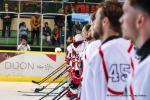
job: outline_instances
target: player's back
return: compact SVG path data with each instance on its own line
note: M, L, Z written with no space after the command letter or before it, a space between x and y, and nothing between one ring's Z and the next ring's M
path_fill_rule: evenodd
M110 40L103 44L101 46L97 51L95 50L93 54L92 53L91 58L88 63L88 70L86 70L86 74L85 79L83 77L84 83L87 87L85 87L86 96L89 96L85 99L81 99L84 100L107 100L117 100L115 96L113 95L123 95L126 83L126 80L128 76L129 73L130 75L130 57L127 52L127 48L129 47L130 43L129 41L121 38L118 38ZM120 98L119 100L121 100Z
M93 51L100 47L101 43L101 40L96 40L94 41L93 41L87 46L86 51L86 58L87 60L90 56L92 52L93 54Z
M85 75L85 70L86 70L88 66L87 63L90 58L91 58L91 53L92 55L93 51L97 50L100 46L101 45L101 41L100 40L96 40L94 41L93 41L89 44L88 45L85 51L85 53L83 59L83 71L82 76L84 79ZM81 91L82 95L81 99L83 97L85 100L84 96L87 94L85 94L86 92L85 87L86 87L83 81L82 82L81 89L82 87Z
M117 38L119 39L116 39L107 43L102 46L100 51L102 52L104 56L103 59L105 60L106 58L106 70L105 75L106 79L107 77L109 78L105 80L108 82L107 87L108 88L107 95L107 100L124 100L127 98L124 95L125 88L127 83L127 80L131 73L131 61L129 53L127 52L130 46L130 41L122 38ZM104 69L104 66L103 67Z
M87 65L86 64L89 58L90 59L91 58L91 54L100 47L101 43L101 40L96 40L94 41L93 41L89 44L88 44L84 54L84 59L83 60L84 66L83 71L86 69Z

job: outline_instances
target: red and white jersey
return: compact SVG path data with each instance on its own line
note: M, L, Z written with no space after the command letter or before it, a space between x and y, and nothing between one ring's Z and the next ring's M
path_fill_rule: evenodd
M150 84L149 86L150 78L150 56L149 56L142 61L142 62L137 65L134 72L134 76L131 81L131 84L129 84L128 88L128 92L127 90L128 93L127 96L128 94L128 99L126 100L150 100Z
M86 42L82 42L82 43L75 47L74 44L75 43L71 43L67 48L67 56L71 55L71 57L74 57L74 53L77 54L79 54L80 58L82 56L83 52L84 51L86 46Z
M93 54L91 54L91 57L87 63L88 67L89 68L84 71L85 75L83 78L83 85L86 87L82 87L85 91L84 95L83 96L81 92L81 100L125 100L126 98L127 97L119 96L117 95L123 95L124 93L127 80L127 79L131 72L130 56L127 50L130 44L130 41L122 38L118 38L116 39L110 40L105 43L98 49L93 51Z
M74 67L74 64L73 63L78 61L80 63L84 52L86 47L86 42L82 42L82 43L76 46L75 47L74 43L70 44L67 48L67 52L66 59L68 65L72 67Z
M128 53L129 53L134 63L134 66L136 66L139 62L140 59L139 58L137 54L136 55L136 50L132 41L130 41L130 45L128 49Z
M125 100L137 100L139 99L134 99L133 93L133 89L132 84L131 84L135 75L135 71L137 67L138 69L139 60L140 60L137 54L136 53L136 49L135 49L133 44L131 41L130 46L128 49L128 53L130 54L131 64L131 73L129 77L128 78L126 88L126 92L125 90L126 93L125 94L127 99Z

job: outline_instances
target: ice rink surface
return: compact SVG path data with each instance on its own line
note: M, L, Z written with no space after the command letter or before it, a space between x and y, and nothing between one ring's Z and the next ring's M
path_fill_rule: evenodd
M40 86L34 84L30 82L0 82L0 100L38 100L43 96L25 96L26 94L29 95L27 94L32 95L43 95L45 94L37 93L32 93L34 89ZM52 94L54 95L48 96L48 97L41 100L53 100L51 99L55 97L53 96L57 94ZM59 100L68 100L68 98L66 97L64 97ZM55 86L57 84L52 84L51 87L48 88L50 88ZM50 90L50 89L46 89L45 92L51 91ZM23 91L25 93L17 92L19 91ZM57 92L58 93L62 88L57 91L55 93ZM27 93L27 92L31 92L31 93Z

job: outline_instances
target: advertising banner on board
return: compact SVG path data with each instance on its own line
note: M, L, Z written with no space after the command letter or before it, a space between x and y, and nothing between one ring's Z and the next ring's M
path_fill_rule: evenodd
M59 54L55 54L33 53L12 53L14 52L6 53L2 52L1 54L0 52L0 76L33 76L37 77L40 76L40 77L48 75L50 73L57 68L63 64L64 64L65 58L65 54L63 53Z

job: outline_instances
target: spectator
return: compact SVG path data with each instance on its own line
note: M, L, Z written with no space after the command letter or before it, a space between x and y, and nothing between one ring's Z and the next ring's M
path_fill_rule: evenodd
M31 18L30 25L31 23L31 33L32 31L31 38L31 44L35 43L34 42L35 34L36 36L37 45L39 45L39 41L40 39L39 38L40 34L41 22L41 17L38 15L33 15Z
M73 42L73 37L69 36L68 35L66 42L67 46Z
M3 20L3 26L2 33L2 37L5 37L6 29L8 32L8 37L12 36L11 35L10 29L11 27L11 23L13 16L13 14L9 13L8 12L8 5L6 2L4 6L5 10L6 13L3 13L1 16L1 17Z
M45 26L43 28L43 40L49 43L50 45L51 33L51 29L48 25L48 22L45 22Z
M64 20L65 22L65 17L61 15L56 15L54 19L55 25L57 25L59 30L62 31L62 27L65 25ZM60 8L58 11L59 14L64 14L64 12L63 8Z
M52 44L54 46L60 46L60 34L57 26L56 25L53 31Z
M63 27L61 32L60 35L60 43L63 44L64 44L65 31L65 27ZM68 33L68 29L66 29L66 35Z
M26 35L22 35L21 38L21 43L17 46L17 50L20 51L30 51L31 50L29 44L28 43L28 39Z
M28 27L27 29L26 24L27 23L24 22L20 23L19 28L19 30L20 36L25 35L27 36L28 34Z

